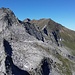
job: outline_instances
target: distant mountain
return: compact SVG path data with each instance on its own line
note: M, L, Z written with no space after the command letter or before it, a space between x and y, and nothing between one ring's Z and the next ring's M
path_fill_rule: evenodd
M28 18L23 21L19 20L9 8L0 8L0 75L75 75L75 31L73 31L69 29L66 28L60 24L57 23L50 19L31 20Z
M60 35L60 37L62 40L62 44L65 46L69 47L72 51L72 52L75 56L75 50L74 52L75 48L75 31L73 31L69 29L68 29L60 24L57 23L50 19L41 19L39 20L33 20L32 19L31 24L35 24L36 25L41 29L46 25L47 30L51 32L54 31L58 30ZM49 33L49 32L48 31L48 33Z

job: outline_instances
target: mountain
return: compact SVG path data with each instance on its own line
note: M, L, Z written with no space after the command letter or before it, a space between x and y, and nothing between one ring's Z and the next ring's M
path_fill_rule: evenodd
M60 30L59 31L59 33L62 40L62 44L65 46L69 47L73 55L75 55L75 50L74 52L75 48L75 44L74 46L75 42L75 31L73 31L69 29L68 29L60 24L57 23L50 19L42 19L38 20L32 20L31 23L36 25L39 26L40 29L44 27L46 24L47 26L46 25L47 30L52 31ZM49 33L49 32L48 31L48 33Z
M0 75L75 75L75 31L73 31L69 29L66 28L60 24L57 23L50 19L48 19L32 20L28 19L28 18L23 21L19 20L12 11L8 8L0 8Z

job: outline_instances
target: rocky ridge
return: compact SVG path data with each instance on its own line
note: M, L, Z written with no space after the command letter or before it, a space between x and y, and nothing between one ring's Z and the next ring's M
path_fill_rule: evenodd
M61 36L61 32L65 32L64 31L65 28L59 24L55 22L50 19L42 19L38 21L26 19L26 21L20 21L14 14L10 9L6 8L0 8L0 75L75 75L75 56L72 54L71 50L68 46L64 45L63 40L66 40ZM74 31L73 33L75 33Z

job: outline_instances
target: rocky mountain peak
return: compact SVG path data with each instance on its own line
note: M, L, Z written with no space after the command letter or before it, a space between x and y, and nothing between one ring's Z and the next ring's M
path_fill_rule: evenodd
M3 22L8 21L9 24L12 25L11 23L13 23L17 21L17 19L13 12L14 11L12 11L8 8L0 8L0 20L1 20L5 21Z
M8 8L0 8L0 16L3 16L1 17L6 16L15 16L13 12Z
M28 18L27 18L23 21L26 22L30 22L32 20Z
M9 13L7 14L13 13L14 15L13 10L12 12L9 8L5 8L3 7L1 8L0 9L0 13L2 11L4 13Z

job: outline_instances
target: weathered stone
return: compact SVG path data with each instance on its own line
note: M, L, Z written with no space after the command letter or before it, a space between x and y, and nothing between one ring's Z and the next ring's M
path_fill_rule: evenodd
M55 34L52 34L52 30L50 30L48 25L46 24L50 24L49 20L47 21L45 25L40 27L41 26L36 26L35 24L31 23L31 19L29 22L23 22L17 19L14 14L10 9L5 8L1 8L0 11L0 75L67 75L66 70L68 73L68 70L70 75L71 75L75 74L74 72L75 67L73 66L74 62L74 59L73 61L74 56L72 57L70 52L68 48L65 48L65 46L57 46L57 42L59 44L60 41L58 40L61 39L57 37L59 34L58 35L54 33ZM67 63L68 65L70 64L70 67L67 68ZM42 19L42 22L46 21L44 20ZM74 69L69 69L73 67ZM72 62L71 64L70 61ZM65 67L65 72L64 70ZM68 54L68 58L67 56ZM64 65L65 63L66 65ZM52 22L53 24L53 21ZM68 62L69 61L69 64Z

